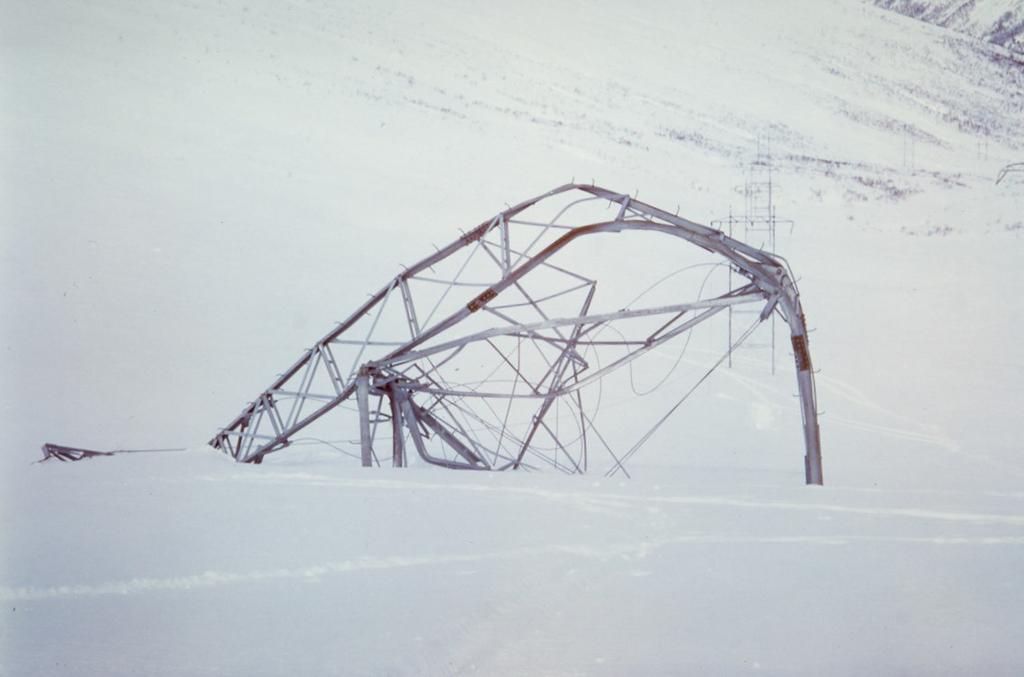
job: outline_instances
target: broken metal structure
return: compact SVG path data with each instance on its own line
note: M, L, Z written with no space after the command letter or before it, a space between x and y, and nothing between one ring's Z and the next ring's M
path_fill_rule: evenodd
M349 444L362 465L407 466L412 451L424 462L453 469L500 470L548 466L573 474L587 471L589 447L602 447L612 459L607 475L626 470L625 462L725 358L723 354L632 447L615 452L614 434L597 429L596 410L583 395L596 389L599 404L603 381L627 371L631 380L639 358L689 343L693 330L728 309L745 303L761 307L751 326L735 343L739 344L775 312L790 327L802 416L806 483L822 484L822 467L814 381L804 316L792 273L782 258L624 194L589 185L571 183L506 209L397 275L315 343L211 439L210 444L240 462L255 463L296 443ZM711 270L728 265L736 285L702 299ZM349 434L346 439L332 441L303 436L330 420ZM678 266L682 249L708 259L665 274L665 266ZM697 270L703 278L698 295L683 279ZM614 433L628 431L619 418ZM669 378L660 365L654 373Z
M78 461L83 459L101 456L110 456L116 453L111 451L97 451L59 445L51 443L46 443L42 445L43 455L43 461L53 459L64 461Z
M139 449L123 449L99 451L48 443L44 443L42 447L43 457L39 462L44 462L50 460L69 462L92 458L112 456L121 454L163 452L177 452L186 451L186 448L161 448Z
M1006 177L1008 175L1012 173L1020 173L1024 174L1024 162L1019 162L1017 163L1010 163L1002 168L997 175L995 183L998 184L1002 182Z

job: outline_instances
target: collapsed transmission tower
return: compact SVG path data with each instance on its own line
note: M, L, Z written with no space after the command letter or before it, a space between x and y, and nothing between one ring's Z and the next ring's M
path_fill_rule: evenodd
M631 384L643 355L662 356L685 340L684 351L696 326L741 303L762 307L749 330L736 341L737 345L775 312L789 325L795 358L802 416L806 483L823 483L815 391L804 316L792 273L783 258L733 239L720 232L602 187L572 183L506 209L397 275L305 352L209 442L239 462L255 463L291 445L311 442L348 443L363 466L380 465L389 455L392 466L406 467L410 450L426 463L454 469L499 470L548 466L574 474L588 469L588 448L600 446L613 460L606 475L617 473L646 440L727 357L721 356L633 446L616 451L613 436L598 429L595 413L608 380L628 371ZM736 287L705 296L703 282L697 295L688 275L699 274L706 281L717 266L729 266L738 273ZM306 436L311 425L329 420L343 433L340 441ZM655 364L653 374L663 383L671 373ZM703 259L676 269L688 252Z

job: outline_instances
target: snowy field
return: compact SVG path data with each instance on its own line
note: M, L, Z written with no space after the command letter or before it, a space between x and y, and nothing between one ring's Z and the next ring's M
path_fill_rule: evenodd
M451 0L429 3L11 2L0 6L0 366L5 447L0 462L0 675L225 675L1020 674L1024 661L1024 463L1018 422L1022 391L1024 174L993 183L1002 165L1024 161L1024 56L861 2L523 2L501 7ZM259 466L238 465L202 445L299 353L400 269L509 205L575 179L605 185L706 224L743 204L737 187L760 142L776 165L778 215L794 221L777 243L798 276L818 375L825 487L806 487L792 359L782 333L775 376L757 350L738 354L734 369L718 371L628 465L633 479L534 473L459 473L426 467L365 469L331 448L306 445L278 453ZM620 437L635 440L672 400L622 392L606 398ZM191 451L124 455L69 464L33 464L44 441L96 449L186 447ZM725 349L725 336L693 350Z

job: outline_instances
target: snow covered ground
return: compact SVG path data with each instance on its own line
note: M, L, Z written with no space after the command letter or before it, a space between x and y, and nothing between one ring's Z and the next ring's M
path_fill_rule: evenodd
M20 519L4 527L15 565L9 566L3 590L8 674L748 674L1016 674L1024 657L1018 641L1023 593L1019 574L1024 525L1019 494L945 491L892 492L860 487L808 489L761 471L724 475L681 469L659 470L629 482L532 474L469 474L416 469L361 472L332 461L242 467L212 453L104 459L39 470L19 493Z
M1024 661L1024 464L1017 424L1024 358L1019 344L1024 177L993 184L1000 166L1024 159L1024 65L1004 49L858 2L521 3L500 7L446 0L434 3L5 3L0 12L0 213L3 296L0 421L6 433L0 543L0 673L5 674L840 674L1018 674ZM363 470L332 451L303 446L255 466L237 466L200 446L313 340L397 270L509 204L571 180L594 180L704 223L727 214L760 138L777 164L779 215L796 221L778 245L799 276L818 375L826 487L805 488L794 381L785 349L774 377L754 351L716 374L630 464L633 480L529 474L463 474L424 468ZM72 464L33 464L43 440L98 449L182 446L194 451L127 455ZM664 410L657 395L638 403L625 395L610 403L627 438L638 412Z

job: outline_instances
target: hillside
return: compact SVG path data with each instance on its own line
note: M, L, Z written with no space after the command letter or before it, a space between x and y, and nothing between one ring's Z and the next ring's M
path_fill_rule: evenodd
M922 0L874 0L876 5L905 15L968 34L1019 53L1024 53L1024 2L1018 0Z

